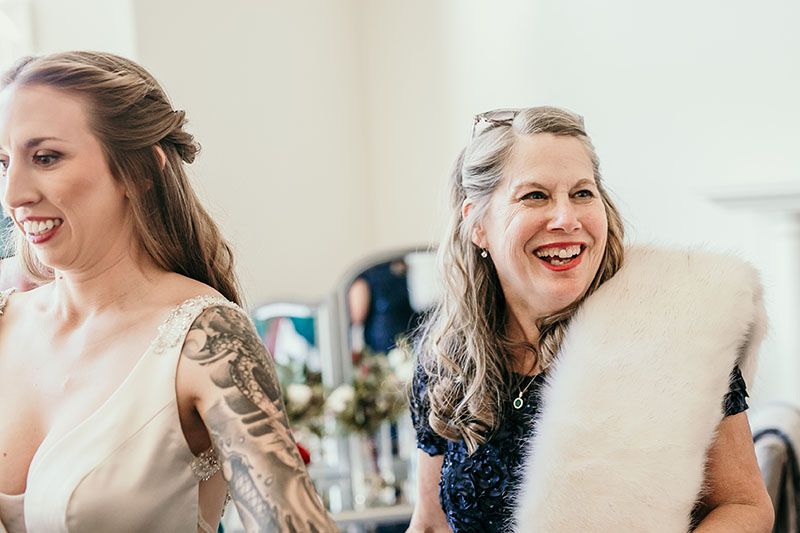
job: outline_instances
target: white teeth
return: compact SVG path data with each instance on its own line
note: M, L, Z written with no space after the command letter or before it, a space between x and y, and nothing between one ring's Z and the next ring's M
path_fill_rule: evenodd
M536 255L541 258L551 257L552 258L562 258L560 259L570 258L581 253L581 245L571 245L566 247L558 247L542 248L535 251Z
M53 228L61 225L62 221L61 219L48 219L41 221L27 221L23 222L23 229L26 234L33 235L38 235L44 233L53 229Z

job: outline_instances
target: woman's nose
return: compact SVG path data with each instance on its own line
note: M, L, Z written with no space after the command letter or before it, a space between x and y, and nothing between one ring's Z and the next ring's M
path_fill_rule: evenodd
M554 203L547 226L548 231L561 231L569 233L579 230L581 225L575 206L567 199L559 199Z
M11 161L5 170L5 174L3 182L3 190L2 203L5 208L12 209L35 202L37 196L36 191L31 181L24 173L23 169L14 163Z

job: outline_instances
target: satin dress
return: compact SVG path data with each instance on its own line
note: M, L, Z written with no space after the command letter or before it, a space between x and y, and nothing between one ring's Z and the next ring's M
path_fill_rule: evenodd
M239 307L225 299L200 295L177 306L159 329L154 340L119 387L95 412L66 434L56 439L45 438L32 459L27 478L26 493L19 495L0 495L0 533L99 533L104 532L191 533L217 531L202 517L198 500L200 483L214 474L220 468L212 449L196 456L190 451L181 428L175 387L177 368L183 343L191 325L204 309L213 306ZM0 299L0 314L6 304L9 293L5 291Z

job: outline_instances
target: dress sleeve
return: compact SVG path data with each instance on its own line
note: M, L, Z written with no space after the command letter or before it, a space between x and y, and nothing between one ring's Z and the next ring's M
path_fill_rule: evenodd
M432 456L439 455L443 455L447 450L447 440L435 433L430 426L428 421L429 411L429 404L427 396L427 375L421 363L417 362L412 383L412 387L410 401L410 410L413 424L416 431L417 447Z
M746 384L738 364L733 369L730 376L730 391L725 395L723 405L724 415L729 416L743 412L749 408L746 399L748 396Z

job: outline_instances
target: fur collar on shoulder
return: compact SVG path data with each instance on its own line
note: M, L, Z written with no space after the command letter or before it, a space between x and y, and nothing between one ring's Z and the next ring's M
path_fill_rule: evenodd
M689 530L691 512L703 485L706 454L723 415L722 406L733 366L738 363L748 384L752 383L758 349L767 327L761 288L755 269L732 257L696 251L672 251L642 247L628 248L622 269L584 302L572 319L559 354L549 372L536 429L529 446L522 486L518 495L514 524L517 532L684 532Z

